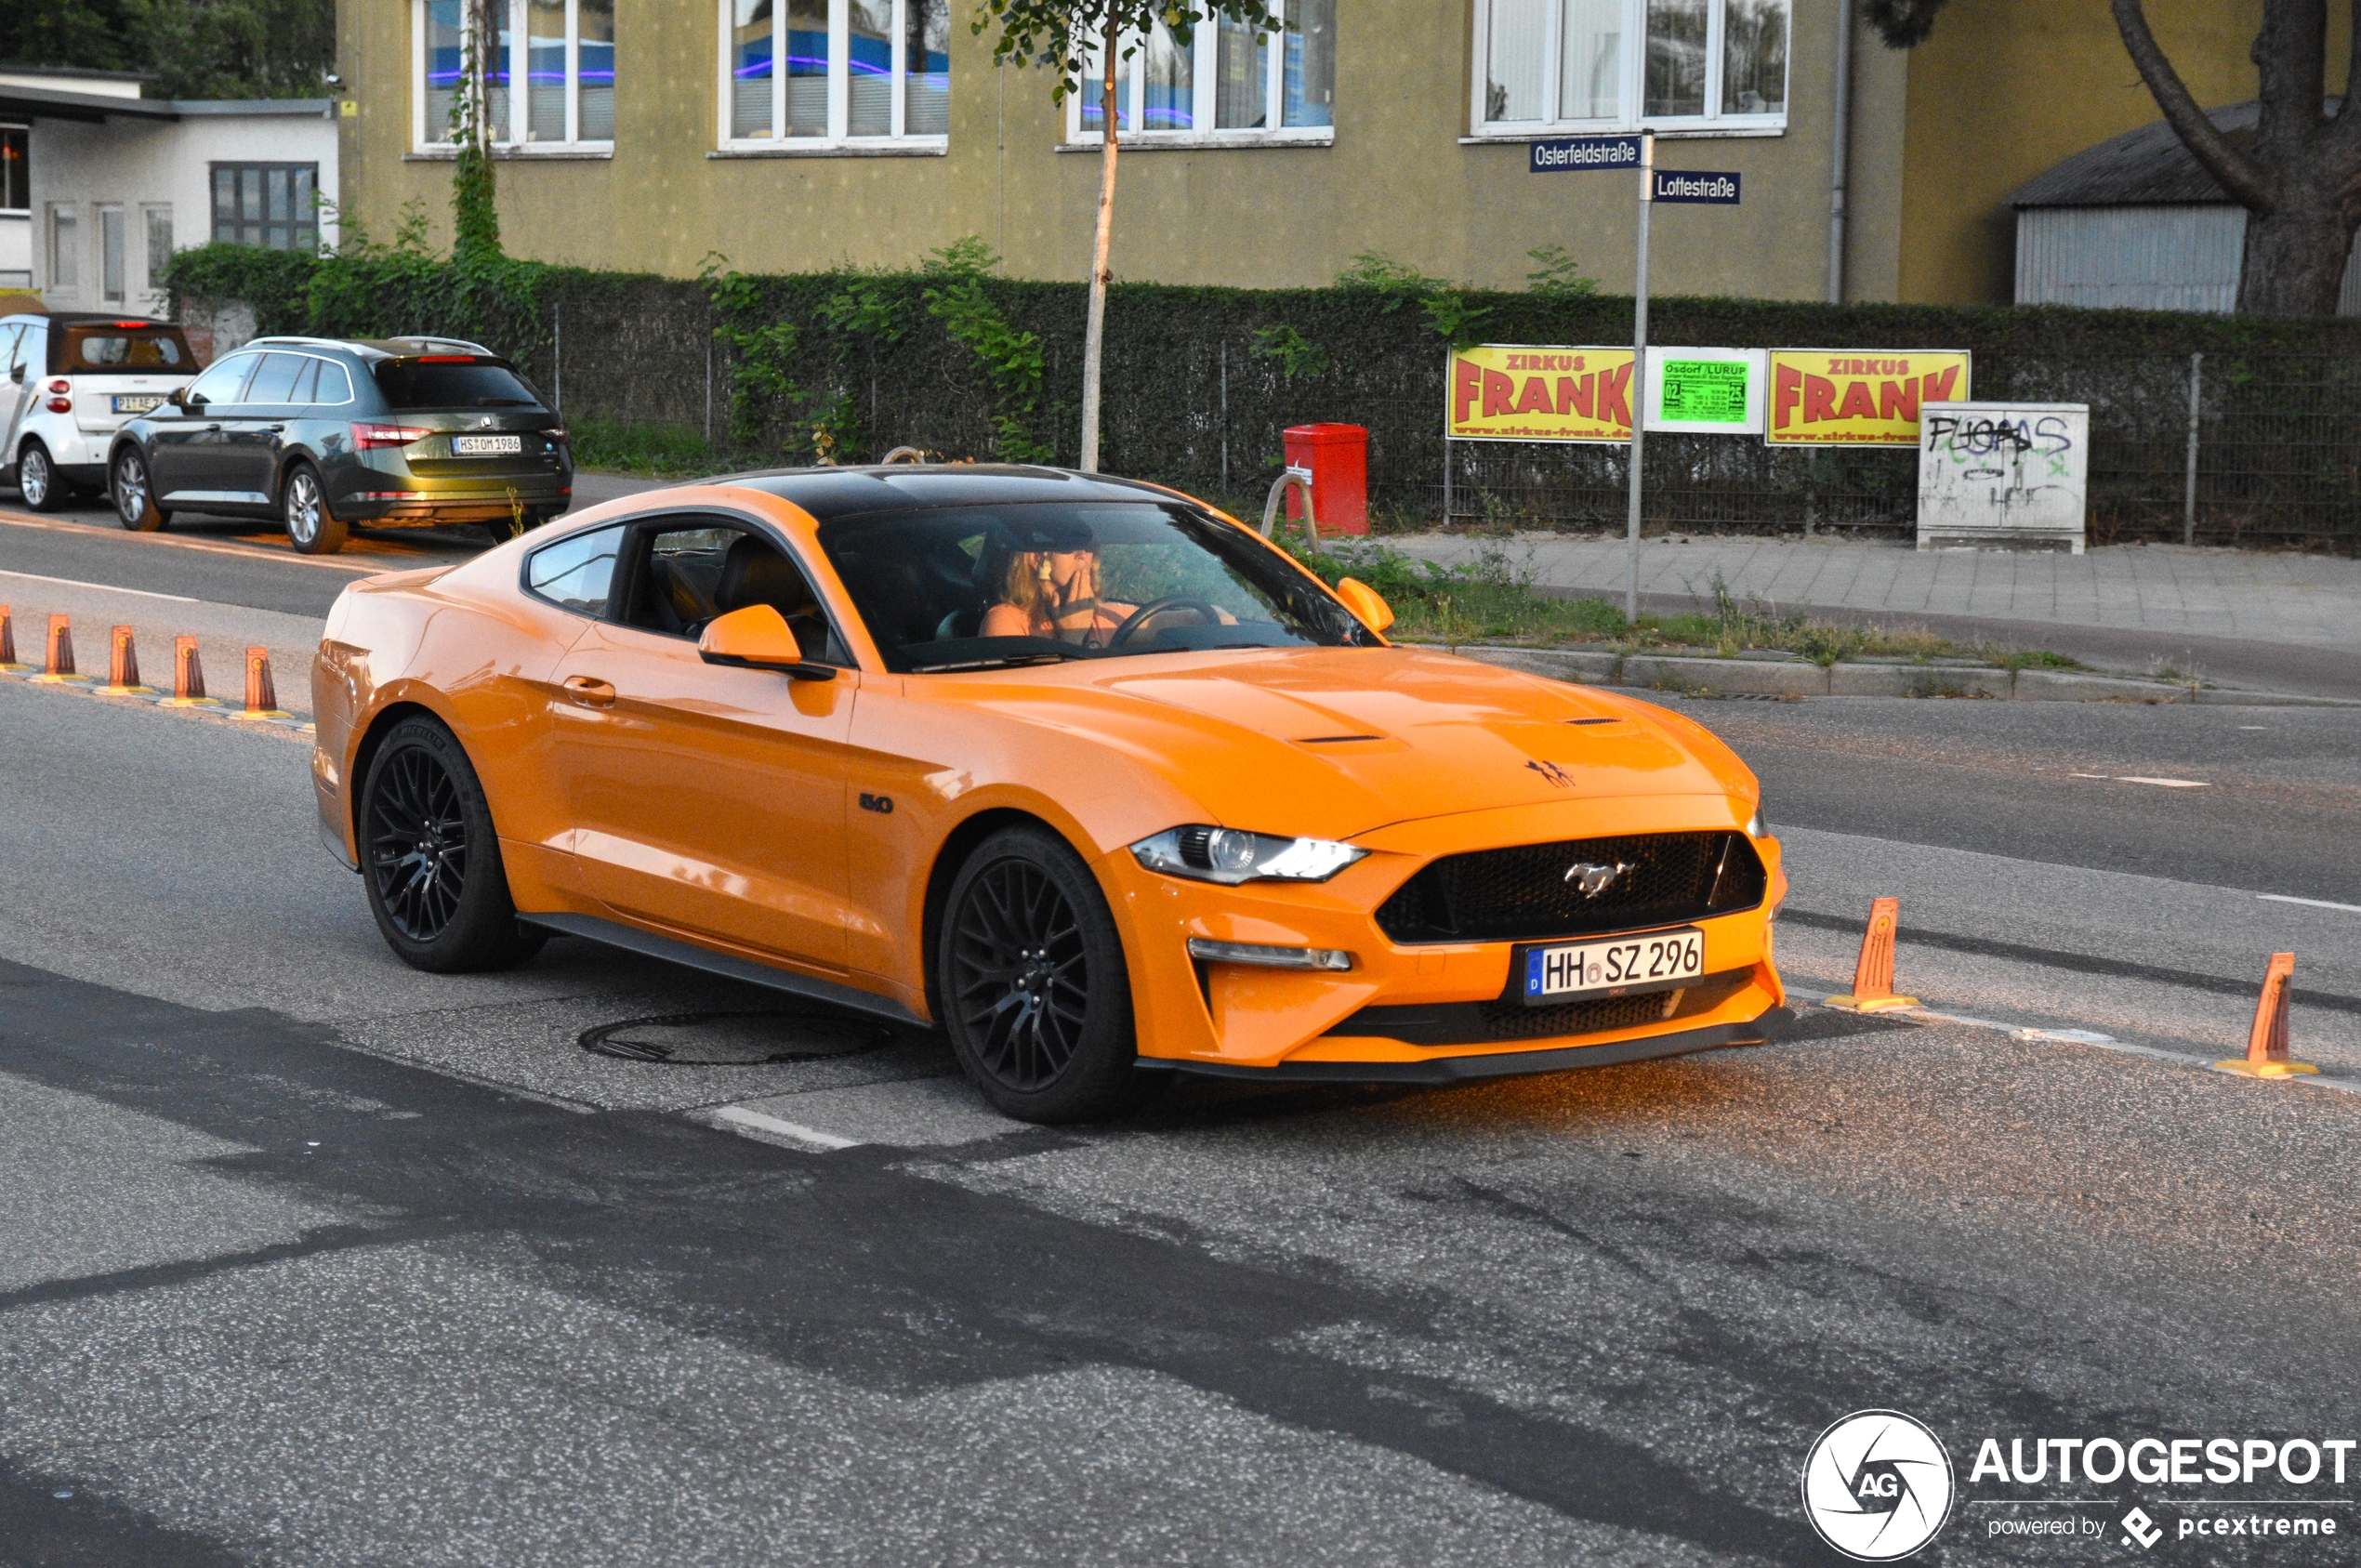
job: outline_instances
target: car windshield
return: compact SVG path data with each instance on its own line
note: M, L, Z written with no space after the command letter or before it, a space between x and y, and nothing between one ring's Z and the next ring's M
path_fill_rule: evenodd
M415 412L497 407L538 408L541 402L531 388L514 371L494 362L462 360L389 360L377 365L375 377L391 411Z
M66 368L188 370L191 360L177 327L134 329L115 326L105 328L68 328L66 342Z
M1036 504L955 507L864 515L826 523L818 540L890 668L899 672L942 671L1083 658L1122 657L1182 650L1374 643L1375 639L1317 584L1238 528L1176 503Z

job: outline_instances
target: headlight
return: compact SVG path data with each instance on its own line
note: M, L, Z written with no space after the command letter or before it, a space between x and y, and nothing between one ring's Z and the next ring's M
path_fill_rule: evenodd
M1368 850L1339 842L1312 838L1286 838L1194 824L1171 829L1132 845L1130 850L1141 865L1156 872L1229 885L1260 879L1322 882L1367 854Z
M1769 828L1766 816L1760 805L1746 825L1745 831L1750 838L1761 838L1768 836Z

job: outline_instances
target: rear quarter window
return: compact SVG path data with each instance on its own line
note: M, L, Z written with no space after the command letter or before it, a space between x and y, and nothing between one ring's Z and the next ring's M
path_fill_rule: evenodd
M527 590L536 596L571 611L595 617L605 615L616 561L625 533L623 524L566 538L534 552L528 559L524 574Z
M540 408L542 400L521 377L506 366L481 361L395 360L378 363L374 375L389 408L397 413L487 408Z
M178 327L126 329L99 326L68 327L62 338L58 371L194 373L194 359Z

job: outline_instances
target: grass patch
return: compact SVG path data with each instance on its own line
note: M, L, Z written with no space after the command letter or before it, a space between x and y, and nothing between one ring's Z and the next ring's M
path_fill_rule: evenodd
M1842 625L1800 613L1780 613L1758 600L1738 603L1717 573L1711 610L1674 614L1645 613L1628 624L1620 604L1604 598L1568 599L1541 592L1504 551L1486 550L1475 561L1446 565L1418 560L1378 541L1336 538L1308 547L1299 530L1281 529L1279 537L1299 559L1330 584L1350 574L1385 596L1397 616L1390 635L1403 640L1457 643L1483 640L1540 645L1589 644L1629 652L1683 648L1731 657L1759 651L1791 653L1826 665L1849 658L1978 658L2010 668L2081 669L2079 662L2053 652L1962 644L1919 628Z
M580 468L653 479L679 480L700 478L762 466L762 459L714 446L696 434L669 428L596 419L567 421L575 462Z

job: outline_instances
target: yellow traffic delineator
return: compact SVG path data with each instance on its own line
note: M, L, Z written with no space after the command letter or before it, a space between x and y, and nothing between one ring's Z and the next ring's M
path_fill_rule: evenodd
M2293 953L2279 953L2270 959L2251 1028L2246 1057L2214 1062L2216 1070L2259 1077L2282 1077L2298 1074L2316 1074L2320 1069L2313 1064L2289 1059L2289 1019L2290 993L2295 956Z
M78 682L84 679L76 671L69 615L62 613L49 615L44 671L30 678L35 683Z
M15 642L11 606L0 603L0 669L14 673L22 673L30 667L19 662Z
M1918 1008L1919 999L1893 992L1895 935L1898 923L1898 898L1875 899L1864 936L1852 994L1827 996L1825 1006L1866 1012Z

